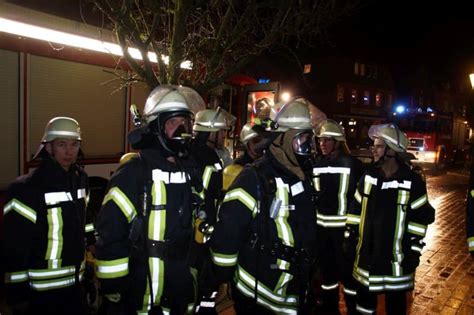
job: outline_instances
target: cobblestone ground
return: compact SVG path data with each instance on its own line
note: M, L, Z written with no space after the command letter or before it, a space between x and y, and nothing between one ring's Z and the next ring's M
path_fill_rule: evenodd
M436 208L436 220L429 228L425 240L427 244L424 249L420 261L420 265L417 269L415 288L408 297L409 308L408 313L415 315L421 314L464 315L474 315L474 258L470 257L467 249L465 229L465 201L468 177L462 173L449 173L439 176L427 176L427 184L430 203ZM379 296L377 314L385 314L383 296ZM345 305L341 302L340 307L342 315L346 315Z
M413 299L410 310L410 314L459 314L474 315L474 259L468 254L465 230L465 200L467 184L467 177L457 174L446 175L428 178L427 182L430 201L436 210L436 220L429 228L425 240L427 245L423 251L420 265L417 270L415 289L413 293Z

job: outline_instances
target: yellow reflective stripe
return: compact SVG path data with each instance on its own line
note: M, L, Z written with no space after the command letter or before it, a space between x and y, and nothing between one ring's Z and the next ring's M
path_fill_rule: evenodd
M163 292L164 284L164 280L165 266L164 261L156 257L150 257L149 259L150 275L151 273L152 284L153 300L155 305L160 304L161 299Z
M43 291L67 287L75 285L76 282L75 275L71 276L57 279L52 279L44 281L31 281L30 283L30 287L34 290L39 291ZM81 273L79 276L79 280L81 280L83 276Z
M128 197L122 192L120 188L116 187L112 187L104 198L103 205L112 200L120 209L126 218L128 222L129 224L136 215L137 213L134 206L130 201Z
M358 190L357 188L354 195L355 200L356 200L360 205L362 201L362 197L359 191Z
M428 199L426 194L411 203L411 208L413 209L417 209L419 208L428 202Z
M409 222L408 225L408 232L412 233L413 234L419 235L424 237L426 233L427 229L427 226L413 222Z
M61 257L63 246L63 232L62 234L63 226L62 210L59 206L54 208L47 209L48 231L48 242L46 254L44 259L51 260L57 260Z
M398 198L397 203L400 205L407 205L409 200L410 194L410 192L409 191L400 189L398 192Z
M287 284L294 278L290 273L286 272L282 272L276 285L274 291L275 292L280 295L286 295L287 288ZM279 270L289 270L290 268L290 263L286 261L279 259L278 258L276 263L277 265Z
M75 266L67 266L58 268L50 269L32 269L28 270L28 274L31 279L38 280L42 280L46 279L62 277L66 276L73 275L75 274L76 268ZM83 272L85 269L85 264L86 263L82 262L80 268L80 272Z
M225 197L224 198L223 203L228 202L233 200L237 200L244 204L253 214L253 216L255 216L257 212L256 202L254 198L244 190L241 188L236 188L226 193Z
M275 312L282 314L296 314L298 303L298 298L294 295L281 295L275 292L260 282L258 282L257 291L257 303L261 304ZM246 271L239 265L237 273L237 288L245 295L254 298L255 282L256 282L254 277Z
M148 229L148 238L154 240L159 241L163 241L164 239L166 228L166 212L165 208L164 209L150 211ZM152 204L155 206L162 206L163 208L167 203L167 196L165 184L163 181L154 181L152 188Z
M129 258L125 257L126 258L121 258L113 260L96 260L96 274L98 278L105 279L115 278L122 277L129 274L128 268Z
M397 203L397 214L396 218L394 235L393 242L392 253L395 261L392 265L392 272L397 276L401 275L401 269L398 259L398 253L402 252L402 240L405 230L404 228L406 219L406 211L403 210L403 205ZM401 198L405 198L404 195L399 193L399 203Z
M210 251L212 260L215 264L219 266L228 267L235 266L237 262L238 257L238 253L232 254L224 254L215 252L211 249Z
M93 232L94 230L94 224L92 223L88 224L85 226L85 231L86 233Z
M353 224L355 225L360 224L360 216L353 214L348 214L347 217L346 224Z
M339 190L338 194L339 204L338 214L341 215L345 215L347 212L347 194L349 182L349 174L345 173L341 173L340 176ZM349 168L349 172L350 174L350 170Z
M23 271L9 272L5 272L5 276L4 277L5 283L18 283L25 282L29 280L28 272L25 270L21 270Z
M474 199L474 189L470 191L471 197L473 197Z
M26 205L18 200L18 199L15 198L10 201L4 206L4 215L6 215L12 210L16 211L16 212L24 217L33 223L36 223L37 216L36 215L36 211Z
M207 165L204 170L202 178L202 181L204 189L206 189L208 188L212 173L218 170L213 166Z
M275 220L278 236L282 241L284 245L294 247L294 238L292 230L287 220L289 216L289 188L288 184L284 183L281 178L276 177L275 179L277 188L276 192L275 197L281 200L282 202L277 214Z

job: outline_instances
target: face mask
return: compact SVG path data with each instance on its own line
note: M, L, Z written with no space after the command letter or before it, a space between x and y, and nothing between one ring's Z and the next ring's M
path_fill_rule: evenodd
M293 138L293 150L296 156L311 156L315 151L315 147L316 147L313 135L314 134L310 131L303 131L303 132L296 134Z

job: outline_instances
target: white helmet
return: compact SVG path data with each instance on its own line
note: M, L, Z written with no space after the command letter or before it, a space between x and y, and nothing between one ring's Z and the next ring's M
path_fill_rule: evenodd
M392 149L396 152L406 152L409 142L407 137L395 124L391 123L390 124L372 125L369 130L368 133L370 139L374 140L377 138L382 140Z
M149 132L157 137L162 147L169 153L176 156L184 156L188 154L190 141L192 137L192 120L195 112L205 107L204 101L198 93L189 87L170 85L161 85L154 89L149 95L146 102L143 113L143 119L146 123L144 127L145 129L138 132L138 136L129 137L131 143L133 148L142 147L140 142L145 142L144 139ZM185 124L176 129L176 132L170 138L165 131L165 124L167 120L177 116L186 118Z

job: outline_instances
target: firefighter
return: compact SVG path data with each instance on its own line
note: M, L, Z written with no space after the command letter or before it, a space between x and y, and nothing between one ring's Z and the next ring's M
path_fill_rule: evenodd
M226 294L227 298L215 297L225 305L234 305L238 314L258 314L275 313L296 314L303 306L307 290L315 243L316 224L311 181L301 169L314 150L314 141L308 105L303 98L275 105L270 116L272 132L266 139L268 146L263 157L252 164L248 164L237 177L226 194L219 210L219 217L211 239L210 244L215 276L223 294L227 288L231 288L230 294Z
M195 224L195 241L192 245L192 250L191 261L202 276L199 277L200 301L199 314L212 313L214 308L214 300L212 290L208 285L205 274L208 275L210 264L210 255L208 246L206 243L211 236L217 217L217 208L223 196L222 193L224 161L220 157L217 151L223 144L227 131L231 128L233 121L233 116L218 106L216 109L205 109L197 112L193 127L194 139L191 148L191 153L198 166L198 172L199 176L202 180L202 186L201 197L204 202L197 216Z
M415 270L418 265L428 225L434 221L434 210L428 201L426 185L421 176L412 170L407 161L406 152L409 141L404 133L394 124L372 125L369 130L369 136L374 142L373 151L374 163L361 178L355 191L355 201L348 215L345 235L347 254L354 257L353 276L358 283L357 298L357 311L363 314L375 314L377 307L377 295L385 292L385 307L387 314L405 314L407 306L406 293L414 288Z
M362 173L362 163L357 159L351 156L347 145L343 127L333 120L328 119L321 122L316 131L321 153L316 159L313 168L313 181L317 196L316 200L317 220L318 249L321 299L319 305L321 311L326 311L335 314L339 314L339 281L344 285L343 290L348 313L352 315L355 311L355 284L352 279L351 271L353 262L349 261L344 257L342 249L348 207L352 202L357 183Z
M88 192L88 179L86 173L76 163L82 141L80 127L77 121L68 117L55 117L48 122L39 148L34 158L41 158L40 166L31 173L18 178L9 188L7 194L7 201L4 207L4 246L4 256L7 302L15 314L29 313L56 314L86 314L86 302L81 282L85 267L85 249L86 207Z
M227 132L232 126L234 117L220 107L216 109L205 109L197 113L193 126L194 138L191 151L194 158L198 164L201 173L203 187L202 194L205 203L204 208L207 223L213 226L217 218L217 206L221 198L222 184L222 173L224 166L224 162L219 156L217 151L223 144Z
M466 231L468 250L474 259L474 162L471 163L469 183L467 196L466 217Z
M139 154L120 166L110 179L110 184L97 220L96 264L101 294L103 298L102 311L111 314L189 314L193 312L196 298L194 274L187 260L190 242L193 236L193 217L194 205L193 188L197 187L191 175L194 166L188 157L192 130L193 108L204 105L202 98L192 89L180 86L163 85L156 88L149 94L144 109L141 126L133 130L128 136L133 148L140 150Z
M262 135L264 132L264 128L259 124L253 123L251 122L244 125L240 133L240 140L244 147L244 151L233 163L239 165L244 166L249 163L251 163L255 160L261 157L263 153L261 149L256 146L262 139Z

